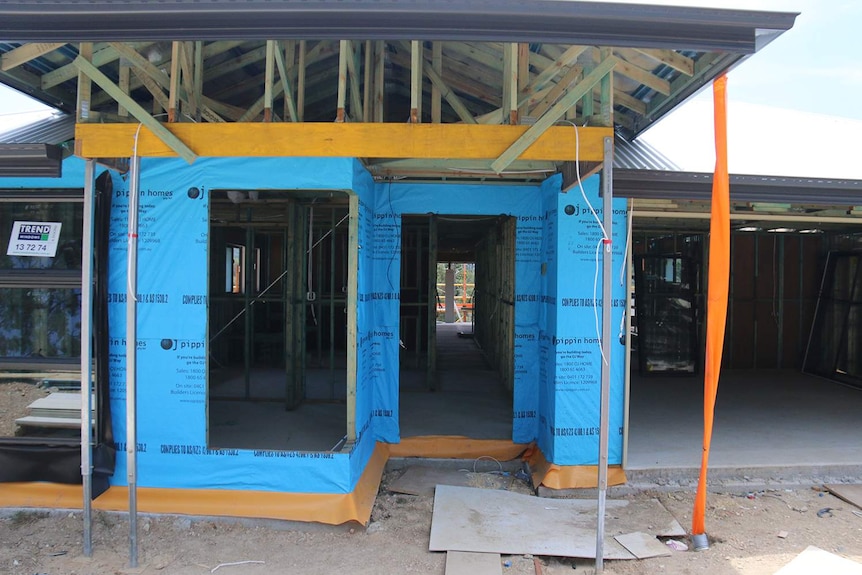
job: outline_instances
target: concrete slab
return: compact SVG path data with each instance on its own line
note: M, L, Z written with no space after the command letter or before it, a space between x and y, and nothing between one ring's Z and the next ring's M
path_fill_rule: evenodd
M851 560L833 554L813 546L809 546L788 564L777 571L774 575L810 575L814 573L827 573L831 575L862 575L862 565Z
M768 468L862 465L862 444L857 440L858 415L862 410L862 392L792 370L730 370L722 372L718 390L710 459L710 478L715 469ZM641 377L633 372L631 384L629 447L626 470L698 468L701 460L703 427L702 404L703 377Z
M407 469L403 475L389 485L388 489L393 492L419 496L433 496L437 485L459 486L492 489L508 489L511 485L513 480L512 476L505 476L482 473L474 473L462 470L445 469L425 466L414 466Z

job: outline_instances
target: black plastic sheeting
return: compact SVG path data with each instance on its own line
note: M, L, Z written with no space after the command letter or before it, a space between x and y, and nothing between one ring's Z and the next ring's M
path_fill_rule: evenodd
M82 484L80 442L73 439L61 439L50 443L43 438L0 438L0 482L48 482L68 484ZM108 489L108 479L113 473L115 461L115 449L104 444L95 446L93 450L93 499Z
M96 404L99 408L95 415L95 444L93 448L93 473L92 477L93 499L108 489L108 478L113 474L115 466L115 456L109 398L108 356L107 277L108 234L111 202L112 184L110 173L104 172L96 179L94 228L95 236L94 254L95 260L93 294L93 355L96 359ZM80 439L66 438L17 437L13 438L0 438L0 482L31 482L38 481L71 484L82 484Z

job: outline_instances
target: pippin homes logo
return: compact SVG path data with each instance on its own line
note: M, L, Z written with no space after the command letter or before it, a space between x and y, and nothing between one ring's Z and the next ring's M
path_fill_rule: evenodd
M161 348L166 351L177 350L189 351L196 350L203 350L205 347L205 342L201 340L183 340L168 338L163 338L160 343Z
M61 229L61 222L40 222L14 221L7 251L8 256L55 257Z

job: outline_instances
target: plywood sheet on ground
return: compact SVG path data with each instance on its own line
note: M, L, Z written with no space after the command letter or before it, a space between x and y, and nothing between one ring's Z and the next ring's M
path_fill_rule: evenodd
M477 473L448 469L442 469L424 466L415 466L407 469L404 474L389 485L388 489L393 492L419 496L433 496L437 485L443 485L473 487L487 489L510 489L513 477L484 473Z
M856 506L857 507L862 508L862 485L858 484L830 484L824 486L827 490L841 499Z
M479 553L455 551L449 551L447 554L445 575L501 575L502 571L500 554L494 553Z
M777 571L774 575L808 575L819 573L834 575L862 575L862 565L851 560L833 554L813 546L809 546L788 564Z
M667 546L659 541L655 536L642 532L634 532L615 536L616 541L618 542L637 558L642 559L672 555Z
M595 558L596 501L590 500L540 498L504 491L440 485L436 489L429 549L433 551L466 551L509 554L526 554L589 558ZM606 505L604 555L605 559L635 559L633 555L614 539L615 535L640 531L654 535L678 536L685 533L681 527L658 501L653 500L642 506L623 500L607 500Z

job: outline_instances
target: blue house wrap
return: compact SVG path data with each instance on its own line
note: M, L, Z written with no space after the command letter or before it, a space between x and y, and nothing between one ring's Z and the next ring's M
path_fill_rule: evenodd
M358 161L348 158L199 158L192 166L179 159L144 158L141 162L138 255L138 485L142 487L195 488L324 493L347 493L353 489L378 442L399 443L399 293L401 261L400 243L402 215L414 214L508 215L516 219L514 370L512 440L518 443L536 442L549 461L561 465L597 464L601 365L600 328L602 281L600 276L602 231L589 205L600 209L597 175L583 182L585 198L577 188L562 193L559 174L538 185L476 185L375 182ZM238 449L210 450L207 445L207 397L209 192L214 189L261 190L334 190L354 195L358 199L356 343L356 441L350 452L292 452ZM125 389L128 181L115 173L111 212L109 268L110 392L115 440L119 446L113 484L125 485ZM616 279L612 287L613 322L611 366L610 464L621 463L624 383L624 351L617 329L625 309L625 285ZM83 161L71 158L65 162L63 180L4 180L4 187L83 187ZM626 201L614 200L613 253L614 277L619 278L625 250Z

